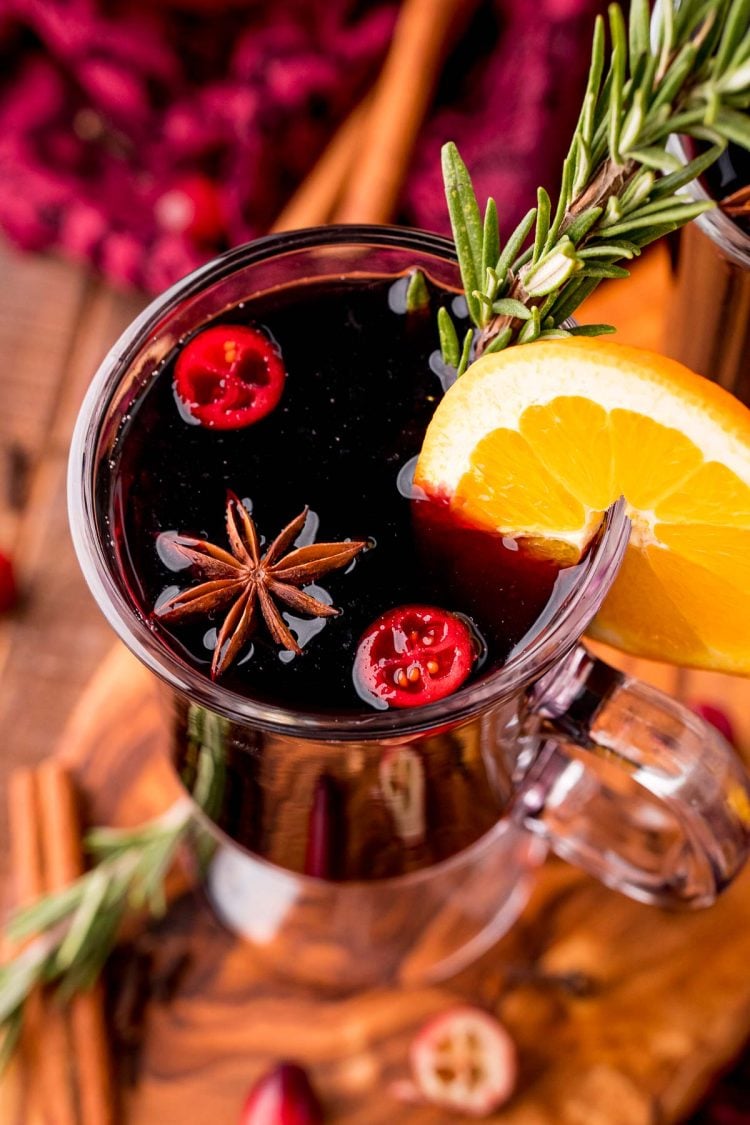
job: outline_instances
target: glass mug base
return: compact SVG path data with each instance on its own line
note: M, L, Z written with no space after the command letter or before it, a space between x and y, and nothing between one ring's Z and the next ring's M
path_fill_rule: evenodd
M230 845L220 845L207 870L206 889L210 903L223 924L251 945L254 952L272 974L296 983L341 991L398 983L412 987L447 980L476 960L507 932L526 904L533 882L533 872L545 858L547 845L505 820L470 847L442 863L401 878L342 884L306 877L274 867Z
M111 482L118 433L177 341L254 294L274 292L308 277L402 276L415 268L455 292L461 288L453 246L440 237L402 229L339 227L277 235L231 252L185 279L147 309L112 350L90 387L79 418L70 455L69 498L72 537L88 584L113 628L163 685L171 760L220 847L209 877L209 893L223 920L250 940L269 965L298 979L350 988L392 981L436 980L452 975L492 944L515 920L547 845L607 883L641 900L668 905L708 905L741 868L750 846L750 782L730 748L713 729L672 701L610 670L577 645L616 577L630 534L623 501L613 505L581 562L565 574L557 595L501 667L422 707L326 714L252 699L211 680L160 639L119 568L100 491Z

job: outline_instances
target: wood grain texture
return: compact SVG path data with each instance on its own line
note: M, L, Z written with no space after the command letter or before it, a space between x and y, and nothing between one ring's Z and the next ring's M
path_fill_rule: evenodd
M75 1125L114 1125L112 1108L114 1098L105 1019L103 985L99 980L92 988L74 997L65 1006L68 1028L69 1045L67 1049L68 1060L72 1061L77 1099ZM63 890L82 874L85 868L79 816L74 789L67 771L56 758L50 757L36 771L41 810L42 853L48 890L57 892Z
M0 471L0 547L15 557L22 597L18 608L0 622L0 726L4 734L0 771L0 877L7 871L7 830L4 793L7 775L15 765L34 764L50 753L66 717L89 677L111 644L111 635L88 593L75 560L68 529L65 487L68 445L78 407L91 378L103 356L143 304L143 298L119 294L92 278L84 269L52 257L23 255L0 242Z
M47 994L37 987L29 996L24 1013L19 1049L25 1072L34 1074L34 1082L23 1083L23 1120L52 1122L56 1125L77 1125L77 1117L70 1071L70 1045L66 1012ZM42 807L42 801L38 779L32 770L18 769L10 777L8 801L13 868L18 884L15 890L17 902L25 905L35 900L42 894L56 889L45 868L43 843L38 837L37 831Z

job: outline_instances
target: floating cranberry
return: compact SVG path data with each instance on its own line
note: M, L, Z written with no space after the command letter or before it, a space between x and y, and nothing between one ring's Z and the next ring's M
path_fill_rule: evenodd
M441 699L456 690L469 676L477 657L477 646L469 626L457 615L436 607L415 605L396 608L383 614L370 626L361 639L356 654L353 673L355 684L362 697L371 699L376 705L403 708L421 705Z
M4 612L12 609L15 605L17 600L18 594L13 564L10 558L2 552L0 552L0 612Z
M209 328L197 334L184 347L176 362L174 384L176 394L188 416L204 426L217 429L237 429L253 424L271 412L279 402L284 387L285 371L279 351L274 342L259 329L234 325L222 325Z
M295 1063L285 1062L277 1065L263 1075L252 1089L244 1106L239 1125L322 1125L323 1115L319 1101L304 1070Z
M418 1090L427 1100L448 1110L476 1117L486 1116L507 1101L514 1089L517 1072L516 1050L509 1034L493 1016L476 1007L466 1005L453 1008L429 1020L413 1041L410 1052L412 1072Z
M722 736L733 746L737 745L736 736L733 723L726 711L710 702L697 701L690 704L690 709L701 718L717 729Z
M155 214L158 224L163 230L187 235L198 245L209 245L218 243L225 234L225 225L218 185L201 173L181 178L175 185L160 196L155 205Z

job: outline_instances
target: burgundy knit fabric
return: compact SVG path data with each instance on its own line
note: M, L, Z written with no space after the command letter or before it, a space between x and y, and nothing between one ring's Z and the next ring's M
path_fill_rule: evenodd
M396 0L260 0L227 4L196 0L118 4L92 0L0 0L0 227L19 245L32 249L54 247L91 262L114 282L157 292L219 250L263 234L346 113L372 83L388 47L398 7ZM554 188L585 78L595 0L490 0L480 9L447 66L432 113L423 130L404 192L400 220L419 226L445 231L447 220L440 183L439 150L442 141L455 138L474 173L479 195L496 194L505 228L534 202L538 182Z

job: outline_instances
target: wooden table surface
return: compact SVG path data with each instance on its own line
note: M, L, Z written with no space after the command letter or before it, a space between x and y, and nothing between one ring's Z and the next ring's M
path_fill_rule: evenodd
M142 297L117 293L92 277L86 269L53 257L22 254L0 241L0 548L14 555L24 596L17 610L0 623L0 727L4 733L0 769L0 876L7 870L5 783L13 766L36 763L51 752L66 717L88 678L112 643L111 633L90 599L76 564L67 525L65 486L67 452L75 416L89 380L106 351L144 302Z

